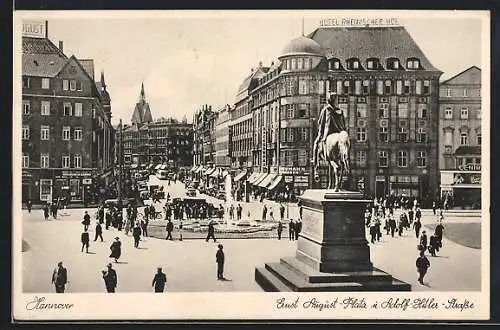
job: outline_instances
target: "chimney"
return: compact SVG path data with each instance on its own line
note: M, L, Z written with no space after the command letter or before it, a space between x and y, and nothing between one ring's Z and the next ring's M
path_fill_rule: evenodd
M62 53L63 51L64 53L63 46L63 41L59 41L59 47L58 47Z

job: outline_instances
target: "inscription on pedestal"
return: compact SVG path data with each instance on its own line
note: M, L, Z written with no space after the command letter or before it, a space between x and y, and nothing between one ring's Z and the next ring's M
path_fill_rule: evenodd
M323 214L319 212L311 210L304 210L303 214L302 227L302 233L313 237L319 239L321 239L323 231Z

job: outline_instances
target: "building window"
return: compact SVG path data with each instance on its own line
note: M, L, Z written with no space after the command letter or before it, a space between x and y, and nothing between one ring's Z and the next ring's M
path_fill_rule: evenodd
M427 118L427 106L424 104L419 104L418 106L417 113L417 117L420 118Z
M421 95L422 93L422 81L418 80L416 82L415 91L417 95Z
M50 79L48 78L42 78L41 84L41 88L44 89L49 89L50 87Z
M307 141L309 136L308 133L308 128L300 128L300 139L303 141Z
M403 90L402 91L403 87L402 89L403 85L403 82L401 80L397 80L396 83L396 93L397 95L401 95Z
M28 100L24 100L22 101L23 107L23 114L25 115L29 115L30 113L30 101Z
M343 83L343 88L342 93L345 94L349 94L349 90L350 82L347 80L346 79Z
M75 103L75 111L74 115L77 117L82 117L83 110L82 103Z
M404 82L403 89L403 93L406 95L410 94L410 82L409 80L405 80Z
M356 95L360 95L362 91L361 89L362 83L360 80L356 80L355 83L355 93Z
M49 133L50 127L48 126L41 126L41 140L49 140Z
M298 105L298 118L308 118L309 116L309 104L303 103Z
M308 81L303 79L300 79L299 82L299 94L302 95L308 94Z
M451 97L451 89L449 88L447 89L446 90L446 97Z
M382 142L388 142L388 128L387 126L380 126L379 129L379 141ZM382 125L382 121L381 124Z
M401 118L408 118L408 104L406 103L399 103L398 106L398 117Z
M82 85L83 85L81 81L77 81L76 84L76 89L77 91L81 91L83 90Z
M40 163L40 167L43 168L48 168L50 166L49 163L49 154L47 153L42 153L41 156Z
M29 166L29 155L27 153L23 153L22 156L22 167L24 168L28 168Z
M417 151L416 154L417 167L426 167L427 159L427 155L426 151Z
M75 91L76 89L76 80L70 80L70 91Z
M464 132L462 132L460 136L460 144L463 146L468 145L468 133Z
M81 168L82 166L82 156L79 154L75 154L74 157L74 167L77 168Z
M356 130L356 134L357 142L366 142L367 134L366 127L357 127Z
M419 60L417 59L408 59L407 62L407 68L410 69L419 69L420 65L419 67Z
M377 94L378 95L383 95L384 89L383 90L384 84L382 80L377 80L376 84Z
M423 93L424 95L428 95L430 92L430 82L429 80L425 80L424 82Z
M407 127L403 126L399 126L398 129L398 140L401 142L407 142L408 138L408 131Z
M82 129L80 128L75 128L74 131L74 140L77 141L81 141L82 139Z
M389 104L387 103L380 103L379 106L379 118L389 118Z
M461 108L460 119L466 119L464 120L468 119L469 115L468 117L468 109L467 107L463 107Z
M445 111L444 118L447 119L453 119L453 112L452 107L447 106L445 109Z
M30 130L28 125L23 125L22 128L22 140L29 140L30 138Z
M62 137L63 140L65 141L69 141L70 139L70 126L63 126Z
M367 116L367 108L366 104L357 104L357 118L366 118Z
M468 97L468 90L467 89L463 89L463 97Z
M318 88L319 94L325 94L325 81L321 80L319 80L318 83Z
M384 94L387 95L391 94L392 90L392 82L389 80L387 80L385 81Z
M302 70L303 68L303 58L298 58L297 61L297 66L298 70Z
M378 154L378 166L381 167L387 167L388 165L388 152L386 151L379 151Z
M369 80L364 80L363 83L362 89L362 93L365 95L368 95L369 93Z
M22 80L22 87L25 88L30 88L30 78L28 77L24 77L23 75Z
M309 70L312 66L312 59L310 58L305 58L304 61L304 68L305 70Z
M63 107L63 115L66 116L72 116L72 108L71 103L67 102L64 102Z
M477 145L481 145L482 140L482 136L481 132L478 132L477 135Z
M292 69L295 70L297 69L297 59L293 58L291 61L292 65Z
M357 166L361 167L365 167L366 166L366 162L367 154L365 150L359 150L361 151L356 151L356 162Z
M70 156L68 155L63 155L62 158L62 168L70 168Z
M448 130L449 131L445 131L444 138L444 145L446 146L450 146L450 148L453 144L453 134L452 132Z
M408 156L406 151L398 151L397 157L397 161L398 167L407 167L408 165L408 161L407 156Z
M64 79L63 82L63 90L65 90L65 91L69 90L69 80Z
M419 127L417 131L417 142L419 143L423 143L427 142L427 137L426 128L422 127Z

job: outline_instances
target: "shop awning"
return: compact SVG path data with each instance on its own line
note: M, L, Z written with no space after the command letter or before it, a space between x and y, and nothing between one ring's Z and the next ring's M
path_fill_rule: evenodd
M225 169L222 173L222 177L224 177L224 178L230 173L226 170Z
M189 170L192 172L196 172L196 170L198 167L199 166L194 166Z
M457 155L461 156L464 155L481 155L481 146L460 146L456 149L455 153L455 157Z
M247 173L247 171L245 170L239 173L239 174L235 176L234 181L236 182L242 179Z
M159 170L162 165L161 164L157 164L159 165L156 165L154 169L157 170Z
M264 179L267 175L267 173L258 173L258 176L253 180L252 184L255 185L256 185Z
M263 188L267 188L268 185L274 180L277 175L275 174L269 174L260 182L259 182L258 186Z
M283 177L282 175L278 175L270 185L269 184L268 190L273 190L278 187L279 184L283 181Z
M222 173L221 172L220 168L216 169L214 169L214 170L210 175L211 178L215 178L220 177L218 176Z
M252 183L258 176L259 175L261 174L257 172L255 172L251 174L249 178L247 178L247 182L251 184L252 184Z
M200 165L200 166L196 168L195 173L199 173L203 170L203 166Z
M210 168L203 174L209 176L217 170L214 168Z

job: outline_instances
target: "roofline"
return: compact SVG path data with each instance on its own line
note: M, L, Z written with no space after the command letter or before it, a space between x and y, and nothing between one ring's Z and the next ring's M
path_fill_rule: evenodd
M284 57L291 56L292 56L299 55L297 56L304 55L313 56L322 57L326 57L326 55L324 53L320 54L316 53L302 52L289 52L291 53L287 53L280 55L279 54L278 60Z
M72 55L67 61L61 68L57 74L58 74L67 66L71 59L75 59L75 60L80 68L89 79L92 83L92 85L95 89L97 92L98 97L100 102L102 102L101 95L98 90L96 84L95 80L92 78L90 76L87 71L83 67L79 60L77 59L75 55Z
M480 68L475 65L474 65L472 66L471 66L466 69L442 82L440 83L443 84L444 84L457 77L470 70L474 68L478 69L479 71L483 71Z
M52 44L57 51L59 55L62 55L65 59L69 59L68 58L64 53L64 52L59 49L59 47L54 44L50 39L51 38L46 37L42 38L28 37L24 36L21 38L38 39L44 39L48 41L48 42Z

